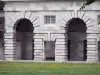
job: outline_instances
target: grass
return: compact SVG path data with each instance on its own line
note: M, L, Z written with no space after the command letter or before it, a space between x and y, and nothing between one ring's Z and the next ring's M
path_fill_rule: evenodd
M0 62L0 75L100 75L100 63L51 63L43 62L45 63L39 62Z

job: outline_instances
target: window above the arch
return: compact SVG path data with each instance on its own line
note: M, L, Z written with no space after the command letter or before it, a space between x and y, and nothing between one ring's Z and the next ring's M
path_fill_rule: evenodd
M100 15L98 15L98 25L100 25Z
M44 24L55 24L56 22L56 16L52 15L47 16L49 15L45 16L44 17Z

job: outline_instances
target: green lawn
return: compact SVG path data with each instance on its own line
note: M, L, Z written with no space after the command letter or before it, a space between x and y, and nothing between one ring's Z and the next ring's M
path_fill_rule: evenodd
M35 62L0 62L0 75L100 75L100 63L75 63L77 64L73 63L50 63L44 62L46 63L38 62L39 63Z

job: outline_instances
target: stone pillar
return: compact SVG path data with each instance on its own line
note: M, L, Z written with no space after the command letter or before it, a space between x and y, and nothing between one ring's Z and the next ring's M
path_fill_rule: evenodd
M6 9L5 11L5 26L4 24L5 28L4 39L4 52L5 60L9 61L10 60L14 60L16 56L15 57L16 53L15 48L16 43L14 37L14 31L13 26L14 28L14 23L15 23L12 18L12 13L14 12L6 12Z
M63 34L59 34L55 35L58 36L56 38L55 51L55 61L67 61L68 60L67 55L67 41L64 34L62 33Z
M15 52L16 54L15 49L15 41L14 37L13 39L14 35L13 33L7 33L7 31L4 35L4 43L5 41L4 46L4 50L5 60L14 60L16 56L14 55L16 55Z
M96 52L97 48L96 35L91 33L89 34L87 34L87 61L92 62L96 62L97 60L97 53Z
M38 35L36 34L35 33L33 38L34 40L34 60L37 61L43 61L44 59L44 52L43 54L44 50L43 52L44 48L44 45L43 38L42 38Z

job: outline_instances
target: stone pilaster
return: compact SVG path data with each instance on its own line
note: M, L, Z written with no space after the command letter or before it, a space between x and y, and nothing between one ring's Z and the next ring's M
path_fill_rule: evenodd
M65 38L65 35L63 34L58 34L56 38L55 51L55 61L67 61L68 60L67 55L67 42Z
M5 60L14 60L16 56L15 45L16 45L15 40L13 37L14 37L14 34L12 33L5 33L4 36L4 43L5 41L4 46L4 50Z
M97 44L96 35L94 34L87 34L87 61L93 62L97 61L97 55L96 51L97 49Z

